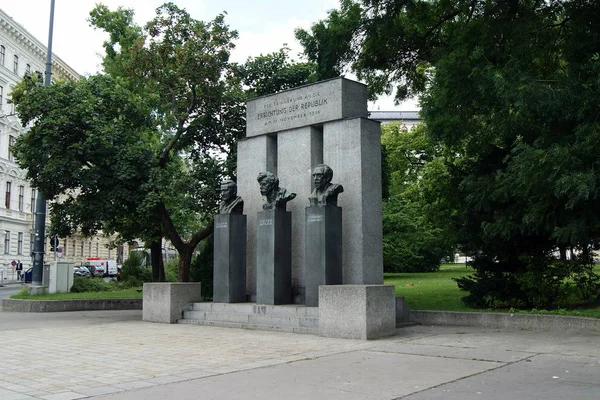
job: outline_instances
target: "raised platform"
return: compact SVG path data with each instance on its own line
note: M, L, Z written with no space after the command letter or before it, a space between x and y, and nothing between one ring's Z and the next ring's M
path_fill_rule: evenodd
M201 302L199 303L192 303L189 310L183 312L183 318L177 321L177 323L259 330L276 331L319 335L319 307L309 307L298 305L266 305L250 303L223 303Z

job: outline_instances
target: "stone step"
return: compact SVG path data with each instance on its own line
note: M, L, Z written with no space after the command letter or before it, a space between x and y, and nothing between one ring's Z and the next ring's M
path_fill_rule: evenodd
M189 320L215 321L222 322L242 323L264 325L276 325L298 327L318 327L318 318L302 316L291 316L271 314L251 314L235 312L216 312L191 310L193 311L184 311L184 319Z
M212 326L232 328L255 330L276 331L303 334L309 334L318 335L319 331L318 328L312 327L289 326L257 324L237 322L213 321L190 319L183 319L176 321L181 324L186 324L208 326Z
M318 307L309 307L301 305L265 305L250 303L224 303L202 302L192 303L190 307L190 311L220 312L248 314L271 315L308 317L319 318L319 311Z

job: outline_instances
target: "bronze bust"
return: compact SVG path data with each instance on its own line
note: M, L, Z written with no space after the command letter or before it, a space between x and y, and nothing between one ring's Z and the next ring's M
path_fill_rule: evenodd
M221 183L220 194L221 202L219 206L219 214L243 214L243 209L244 203L241 197L237 195L237 186L235 182L231 180L226 180Z
M290 192L285 189L279 187L279 180L272 172L259 172L257 179L260 187L260 191L264 201L263 208L265 210L281 210L285 211L287 202L294 199L296 197L296 193Z
M309 197L309 205L322 207L327 206L337 206L337 200L338 194L344 191L343 186L339 184L332 184L331 181L333 176L333 172L331 168L324 164L319 164L314 168L312 176L315 188Z

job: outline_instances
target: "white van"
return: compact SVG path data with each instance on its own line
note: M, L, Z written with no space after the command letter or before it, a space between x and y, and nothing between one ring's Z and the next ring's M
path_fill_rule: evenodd
M117 260L111 259L94 257L90 257L86 259L86 264L92 266L99 266L103 268L104 272L104 276L115 277L118 275L118 269L116 261Z

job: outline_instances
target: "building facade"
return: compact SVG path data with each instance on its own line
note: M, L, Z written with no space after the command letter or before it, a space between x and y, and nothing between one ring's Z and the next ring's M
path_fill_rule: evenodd
M35 203L38 191L27 181L25 171L18 167L11 152L11 147L18 136L27 129L21 126L13 105L8 102L12 88L17 83L27 74L45 71L47 47L34 37L8 15L0 9L0 268L5 270L5 277L14 276L14 263L21 261L25 270L32 265ZM56 256L74 263L80 263L88 257L109 257L122 259L126 250L122 247L109 249L111 238L101 237L88 238L75 235L68 238L61 238ZM75 80L80 78L78 73L58 57L53 55L52 80ZM51 261L55 256L50 250L49 237L45 247L45 261Z

